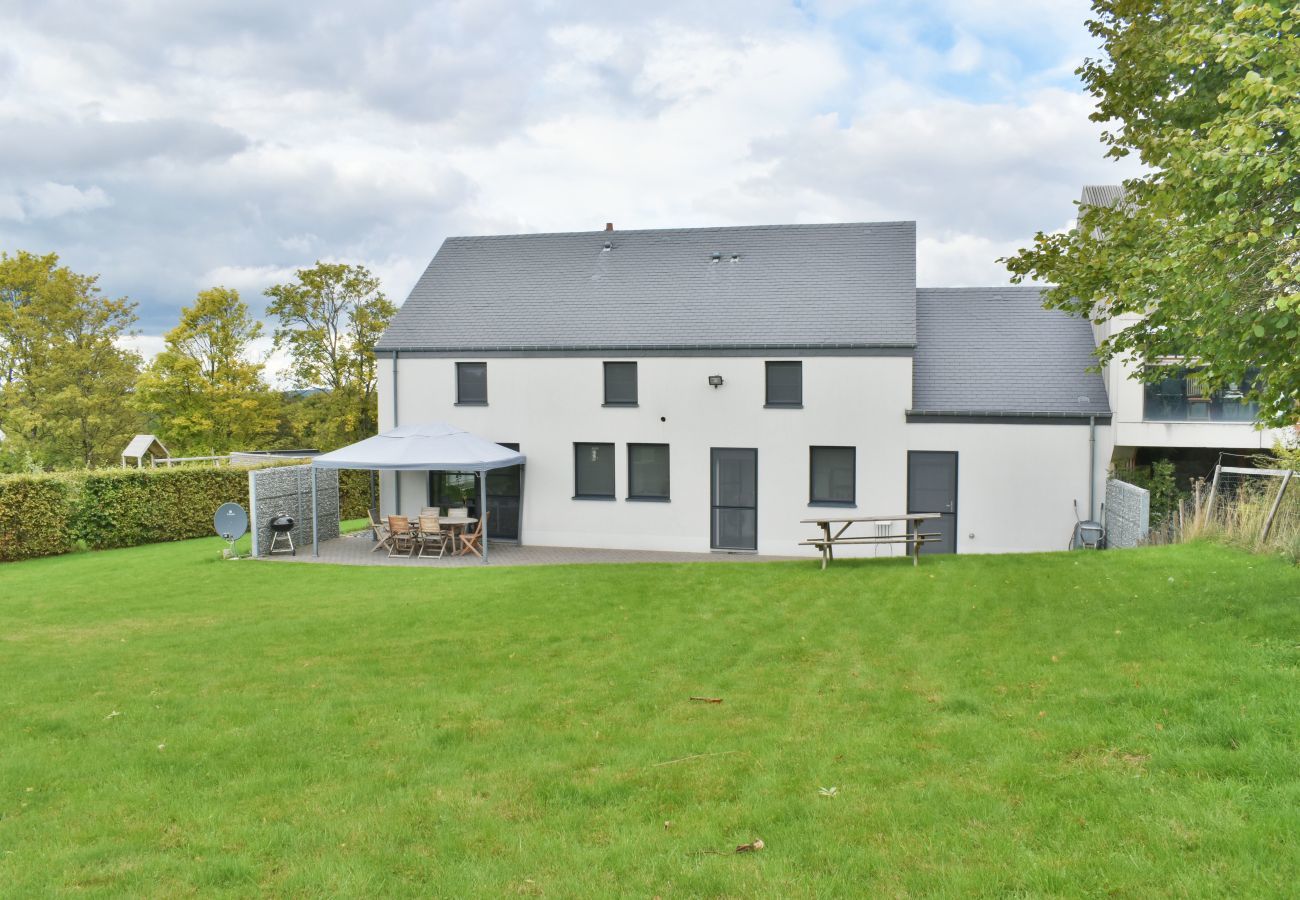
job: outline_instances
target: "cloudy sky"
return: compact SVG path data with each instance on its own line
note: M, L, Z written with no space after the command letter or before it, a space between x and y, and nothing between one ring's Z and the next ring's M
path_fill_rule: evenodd
M389 295L400 302L445 236L463 234L678 226L909 219L918 221L919 280L929 286L1005 283L997 257L1071 220L1079 185L1122 179L1131 169L1106 160L1073 69L1097 48L1083 25L1089 6L1080 0L739 0L579 3L549 0L368 1L142 0L103 2L0 0L0 250L57 251L73 269L101 273L104 290L139 301L141 349L150 352L197 290L217 284L237 287L259 312L264 287L319 259L364 262L380 275Z

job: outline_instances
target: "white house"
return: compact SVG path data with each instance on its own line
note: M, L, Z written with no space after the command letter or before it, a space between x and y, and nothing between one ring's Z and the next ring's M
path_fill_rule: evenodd
M459 237L446 240L379 344L380 428L442 420L522 451L526 466L488 476L489 534L543 545L793 554L811 529L799 521L822 513L851 516L937 511L945 541L929 550L988 552L1064 549L1079 511L1096 510L1114 440L1103 378L1087 371L1096 344L1089 323L1043 308L1036 288L916 289L914 222L887 222ZM410 472L383 478L384 513L474 498L473 477Z

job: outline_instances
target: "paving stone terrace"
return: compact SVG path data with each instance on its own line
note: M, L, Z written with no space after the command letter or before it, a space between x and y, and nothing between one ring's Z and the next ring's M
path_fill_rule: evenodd
M553 565L607 563L751 562L803 560L816 564L817 557L792 557L770 556L742 553L697 553L538 546L493 542L489 549L489 566ZM459 556L446 555L442 558L389 557L386 550L373 550L375 544L367 531L352 533L336 539L320 542L320 557L313 557L310 541L298 546L296 555L281 554L262 558L277 562L314 562L353 565L424 567L457 567L482 565L482 561L475 555Z

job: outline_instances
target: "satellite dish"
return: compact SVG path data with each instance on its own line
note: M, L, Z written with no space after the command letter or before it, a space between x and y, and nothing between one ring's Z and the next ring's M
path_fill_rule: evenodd
M247 513L238 503L226 503L219 507L214 518L214 527L217 534L224 540L231 545L231 554L233 557L233 544L248 531L249 520Z

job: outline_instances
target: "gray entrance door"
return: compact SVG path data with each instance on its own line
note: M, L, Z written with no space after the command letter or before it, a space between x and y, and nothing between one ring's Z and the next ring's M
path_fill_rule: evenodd
M714 549L735 550L756 550L757 462L757 450L750 448L712 448L711 453L711 545Z
M922 533L940 533L942 537L923 546L922 553L956 553L957 491L957 452L910 451L908 457L908 511L914 513L940 513L940 518L922 523Z

